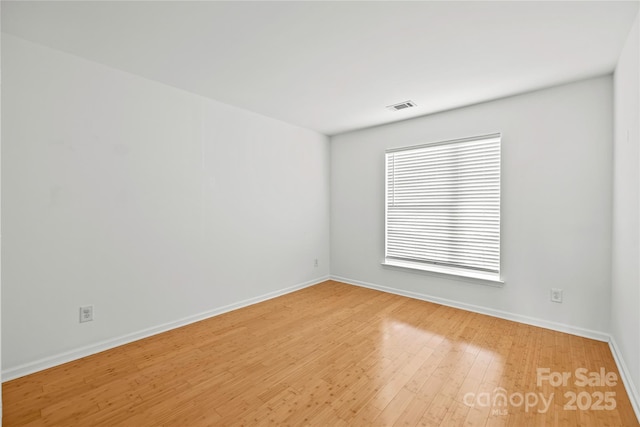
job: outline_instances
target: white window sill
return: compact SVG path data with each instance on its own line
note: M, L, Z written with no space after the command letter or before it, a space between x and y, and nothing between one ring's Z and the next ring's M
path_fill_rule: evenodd
M475 279L496 286L501 286L505 282L501 280L499 274L477 271L461 269L453 267L434 265L408 261L404 261L392 259L385 259L382 263L383 266L396 267L427 272L460 277L460 278Z

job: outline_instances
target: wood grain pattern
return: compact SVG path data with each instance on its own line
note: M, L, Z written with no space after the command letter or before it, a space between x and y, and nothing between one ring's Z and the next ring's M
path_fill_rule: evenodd
M129 344L3 384L4 426L194 426L271 425L358 426L639 426L607 344L566 334L336 282L330 281L290 294ZM576 386L575 370L614 372L618 380L615 386ZM566 385L553 386L547 381L537 384L537 368L573 374ZM591 406L604 392L615 393L615 409L607 410ZM580 395L583 408L568 409L566 393ZM533 394L550 402L546 412L540 402L533 406ZM501 401L498 395L503 392L512 401ZM528 407L518 398L518 394L532 403Z

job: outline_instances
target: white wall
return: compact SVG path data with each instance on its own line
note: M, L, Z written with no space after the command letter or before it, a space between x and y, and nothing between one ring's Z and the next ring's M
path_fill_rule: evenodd
M1 352L2 348L1 319L1 288L2 290L1 282L1 243L2 239L1 234L1 220L0 223L0 367L2 366ZM2 394L2 373L0 368L0 426L2 423L3 413ZM1 219L1 156L0 154L0 217ZM1 98L1 85L2 77L1 54L0 56L0 100ZM1 154L1 142L2 140L0 136L0 152ZM0 45L2 39L1 32L0 34ZM0 103L0 117L1 115L1 101ZM0 119L0 135L1 133L1 121ZM1 4L0 7L1 10Z
M640 98L640 66L639 62L640 40L638 17L635 22L622 52L614 74L614 151L612 276L612 288L611 333L630 378L635 385L636 393L635 399L638 399L637 390L640 385L640 225Z
M512 313L506 317L555 327L566 325L565 330L606 339L610 317L611 231L612 81L610 75L420 118L335 136L331 144L331 240L332 276L406 293L420 294L451 301L469 308L474 306L494 314ZM382 267L384 252L384 150L390 148L484 134L502 131L502 274L506 283L501 288L435 275ZM549 302L549 288L564 288L564 304Z
M329 275L329 142L326 136L226 105L3 34L2 43L3 86L2 97L2 239L2 362L5 373L25 364L34 366L50 357L287 288L317 281ZM79 305L94 304L96 321L79 325Z

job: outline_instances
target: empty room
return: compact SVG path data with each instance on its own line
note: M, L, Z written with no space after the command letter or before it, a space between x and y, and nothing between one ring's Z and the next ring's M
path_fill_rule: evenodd
M565 426L640 427L640 1L1 1L1 15L1 406L3 426Z

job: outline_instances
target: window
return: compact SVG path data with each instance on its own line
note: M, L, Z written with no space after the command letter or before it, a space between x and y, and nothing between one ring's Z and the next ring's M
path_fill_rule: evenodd
M385 265L398 266L478 278L493 281L500 281L500 133L483 136L433 143L417 146L386 150L386 161Z

